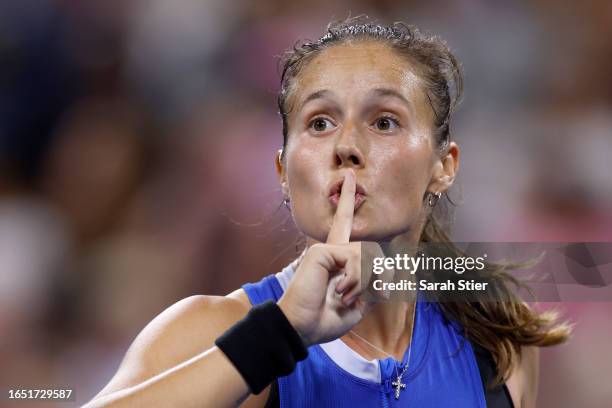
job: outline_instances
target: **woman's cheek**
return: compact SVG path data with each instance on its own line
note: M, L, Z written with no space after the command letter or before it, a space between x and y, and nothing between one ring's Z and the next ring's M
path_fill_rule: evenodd
M426 164L421 156L411 151L403 151L399 148L396 155L388 155L376 178L382 182L381 188L383 201L381 209L383 213L390 215L390 222L395 227L406 228L410 229L422 210L421 199L422 192L426 187L426 173L422 168Z
M299 230L303 233L316 239L318 239L325 234L324 228L325 210L324 194L322 193L327 183L322 172L321 153L310 149L302 148L299 150L294 150L292 155L288 155L288 182L291 198L292 215Z
M321 152L305 146L298 149L293 149L288 157L288 176L289 188L292 195L298 196L302 199L309 196L313 199L320 194L321 187L325 185L324 180L321 180L321 171L323 164L321 161Z

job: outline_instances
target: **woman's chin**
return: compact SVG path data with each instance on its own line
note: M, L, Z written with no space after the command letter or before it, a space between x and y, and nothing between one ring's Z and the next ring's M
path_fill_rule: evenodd
M390 241L401 235L405 234L411 229L407 228L390 228L387 226L384 228L380 228L380 225L373 225L372 223L362 222L355 221L351 233L350 241L377 242Z
M378 228L373 228L364 223L354 223L351 232L349 242L377 242L389 240L393 239L397 235L386 230L382 230ZM329 233L329 228L326 232L326 234Z
M373 223L364 218L356 217L353 221L349 242L353 242L366 241L373 242L390 241L398 235L406 232L406 228L380 228L379 223ZM333 220L333 216L325 225L313 228L313 225L305 225L298 223L298 229L313 241L325 243L329 234Z
M365 231L353 230L351 233L350 242L379 242L389 240L393 238L388 235L381 232L363 230Z

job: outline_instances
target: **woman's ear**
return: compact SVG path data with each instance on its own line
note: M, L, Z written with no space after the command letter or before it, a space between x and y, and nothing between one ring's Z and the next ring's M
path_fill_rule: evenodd
M275 162L275 166L277 173L279 177L279 183L280 181L282 191L284 196L288 196L288 191L287 184L285 167L282 162L283 154L283 149L281 148L276 152L274 160Z
M443 155L436 160L433 171L432 180L428 188L428 191L433 192L438 192L442 193L448 190L452 186L459 168L460 150L457 144L453 140L445 150Z
M282 159L283 149L281 148L282 149L278 149L275 155L274 161L275 163L275 167L278 175L281 176L283 171Z

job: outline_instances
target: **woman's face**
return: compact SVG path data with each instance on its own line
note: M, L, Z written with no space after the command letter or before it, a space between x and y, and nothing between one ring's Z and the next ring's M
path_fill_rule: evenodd
M357 42L352 44L340 45L324 50L306 65L295 80L289 98L289 132L284 164L280 170L282 188L290 198L293 217L299 229L310 238L321 242L325 241L335 213L338 196L338 184L349 169L353 169L358 183L351 241L377 241L388 240L398 235L420 230L425 215L424 198L427 191L444 191L451 184L457 161L449 164L436 151L432 134L433 112L417 73L411 64L385 45L374 42ZM458 151L453 143L450 160L457 159Z

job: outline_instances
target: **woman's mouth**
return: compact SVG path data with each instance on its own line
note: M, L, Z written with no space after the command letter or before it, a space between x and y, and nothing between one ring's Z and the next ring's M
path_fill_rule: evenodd
M329 200L334 207L337 208L344 178L343 178L333 183L329 190ZM355 211L361 206L366 199L366 193L364 188L358 183L356 184L355 201L354 207Z
M363 194L359 193L355 193L355 200L354 209L355 211L362 205L365 200L365 196ZM340 195L339 193L335 193L329 197L329 200L335 208L338 206L339 198L340 200Z

